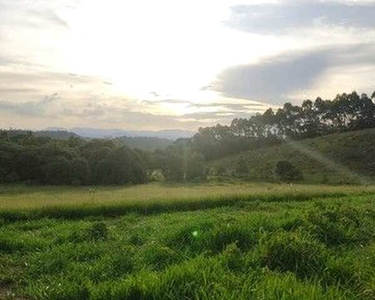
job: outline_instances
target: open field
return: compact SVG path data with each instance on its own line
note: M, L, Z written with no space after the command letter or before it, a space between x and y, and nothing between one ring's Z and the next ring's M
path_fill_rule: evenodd
M238 184L168 185L155 184L121 188L99 188L92 197L87 189L77 188L2 186L0 190L0 299L196 299L375 299L375 192L374 187L255 184Z
M262 183L252 183L235 181L234 183L210 183L192 184L154 183L143 185L139 185L124 187L96 187L94 193L90 193L91 187L32 186L18 185L0 185L0 211L12 209L20 210L37 209L45 207L50 207L61 206L65 207L93 205L105 205L109 206L116 205L146 205L152 203L171 203L183 201L201 202L201 200L237 197L266 197L286 195L309 195L334 194L341 193L348 194L353 193L355 194L369 192L375 192L375 186L339 185L288 184Z

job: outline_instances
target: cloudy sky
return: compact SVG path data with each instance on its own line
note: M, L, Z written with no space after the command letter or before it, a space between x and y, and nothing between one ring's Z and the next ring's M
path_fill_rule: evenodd
M287 101L297 103L307 98L314 99L318 96L330 99L338 93L354 91L370 93L375 90L375 0L310 1L306 0L103 0L0 0L0 128L17 128L40 129L50 127L86 127L155 130L162 129L185 129L194 130L199 127L228 122L235 117L246 117L270 107L276 107Z

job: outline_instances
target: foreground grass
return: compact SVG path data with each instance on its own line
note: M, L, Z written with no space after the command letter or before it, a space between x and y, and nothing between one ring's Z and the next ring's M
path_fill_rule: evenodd
M197 199L187 197L177 201L176 193L161 206L152 197L138 205L138 210L129 211L128 200L105 206L120 209L124 207L128 209L114 216L106 213L99 214L92 207L103 208L102 204L79 206L79 211L88 212L72 218L73 206L61 208L51 207L37 217L36 210L12 209L15 217L17 212L23 213L24 219L10 218L10 211L3 212L0 231L0 299L225 299L375 299L375 211L372 188L342 187L284 186L266 188L248 185L236 189L254 189L254 193L225 195L200 195ZM182 188L188 191L199 189L214 192L214 186L177 186L167 187L150 185L143 188L177 191ZM147 214L139 207L147 208L155 214ZM227 185L222 188L235 190L236 186ZM45 188L47 193L54 194L54 189ZM76 190L62 190L74 194ZM98 192L110 193L111 189ZM151 202L153 206L141 206ZM119 194L127 189L118 189Z

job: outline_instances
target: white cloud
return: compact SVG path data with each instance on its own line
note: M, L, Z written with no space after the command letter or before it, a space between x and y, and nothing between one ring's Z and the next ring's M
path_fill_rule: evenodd
M245 116L257 111L255 107L242 103L266 102L260 109L266 108L269 101L269 86L258 83L257 92L250 97L241 94L239 90L235 98L208 88L219 74L233 66L259 65L275 57L287 56L308 51L318 53L323 49L338 49L340 45L372 44L375 39L375 28L370 28L373 20L356 18L345 22L328 22L313 15L313 22L306 22L296 17L297 26L283 30L274 22L261 19L262 23L269 23L267 30L248 30L252 22L246 12L242 15L244 23L235 29L227 26L233 19L233 5L265 5L282 9L291 6L306 6L308 2L323 7L332 7L333 2L355 6L367 4L370 11L375 1L291 1L209 0L205 1L145 0L130 1L104 0L48 0L0 0L0 102L1 126L17 123L36 127L65 126L70 122L77 126L89 126L98 124L103 127L125 126L130 128L137 119L150 121L145 125L156 129L167 127L196 128L204 124L229 121L236 114ZM289 97L312 94L313 90L330 94L336 84L339 93L350 82L364 89L372 84L367 78L372 72L363 70L368 58L359 57L364 60L360 65L350 66L350 76L342 76L340 66L332 65L295 82L294 88L275 91ZM47 106L39 118L31 113L44 97L55 93L59 95L58 108L56 103ZM309 60L305 66L313 65L315 60ZM336 55L330 55L329 59L334 59Z

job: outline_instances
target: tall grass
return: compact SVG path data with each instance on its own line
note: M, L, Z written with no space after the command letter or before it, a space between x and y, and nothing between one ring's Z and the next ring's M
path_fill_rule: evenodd
M371 191L349 190L321 190L306 192L288 190L281 194L271 193L192 199L167 199L163 202L118 203L105 205L94 204L80 207L48 207L41 210L15 210L2 213L3 221L0 231L0 297L12 299L107 299L317 299L360 299L369 300L375 298L375 208Z
M371 194L375 191L373 187L323 186L297 185L272 185L268 184L260 185L226 185L217 187L212 185L170 186L152 184L138 187L118 188L100 190L94 195L95 199L90 202L79 200L80 195L86 192L81 189L67 189L47 187L35 190L32 187L29 191L23 187L21 194L27 194L30 200L21 197L6 207L12 197L7 194L0 195L0 221L7 222L13 222L19 220L27 220L38 219L47 217L51 218L78 219L90 216L101 216L114 217L129 213L149 214L173 211L199 210L232 205L240 205L244 203L256 201L269 202L304 201L314 198L341 197L354 194ZM78 200L74 203L70 200L66 203L54 200L55 193L67 194L60 199L71 197ZM41 191L49 196L50 202L38 201ZM109 199L106 195L113 190L113 194ZM136 191L133 196L132 191Z
M153 183L142 185L119 187L99 187L95 188L95 193L90 193L90 187L69 187L47 186L5 185L0 185L0 210L9 209L18 209L23 210L35 208L40 208L48 206L69 206L80 205L146 202L160 202L174 200L182 200L219 197L226 196L261 195L278 195L288 193L314 194L321 193L356 193L364 191L375 192L375 186L350 186L346 185L342 186L316 185L294 184L251 183L234 181L233 183L215 183L193 184L175 184Z

